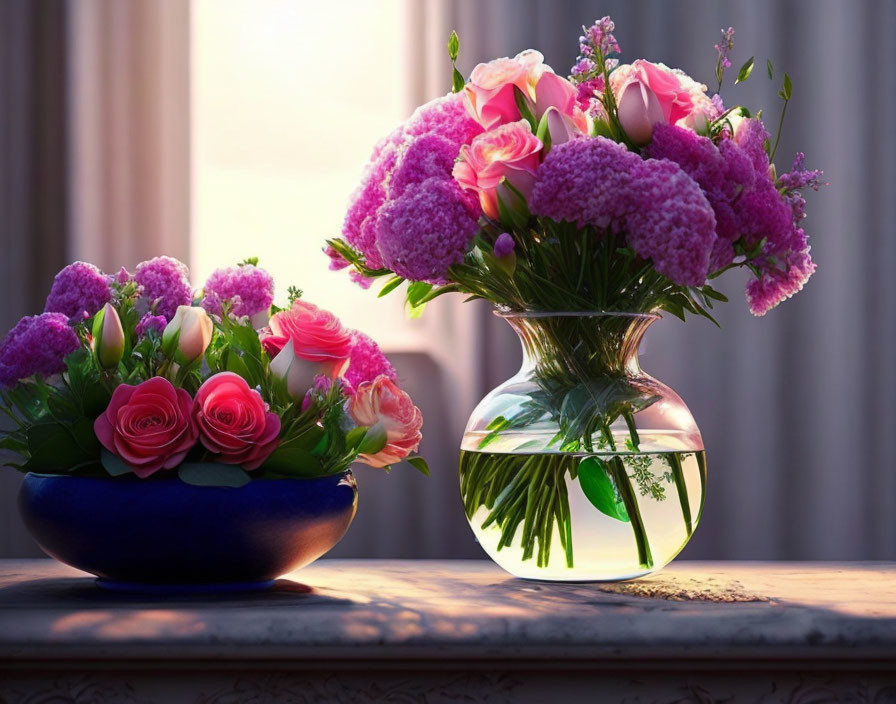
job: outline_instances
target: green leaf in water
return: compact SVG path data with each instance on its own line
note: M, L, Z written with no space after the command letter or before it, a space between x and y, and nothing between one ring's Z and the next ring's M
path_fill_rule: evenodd
M596 457L587 457L580 462L578 468L578 477L582 490L591 503L602 513L612 518L625 522L629 522L629 517L624 505L604 467L603 463Z

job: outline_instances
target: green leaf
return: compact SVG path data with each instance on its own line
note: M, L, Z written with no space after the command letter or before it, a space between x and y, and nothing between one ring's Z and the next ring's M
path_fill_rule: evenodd
M347 448L354 450L359 447L367 432L368 427L364 426L360 426L352 429L346 435L345 439Z
M417 281L409 284L407 292L407 301L413 306L417 306L422 302L423 298L431 292L433 285L429 283L420 281Z
M532 111L530 100L519 87L514 85L513 89L515 101L522 118L528 122L533 133L537 130L537 121Z
M774 75L772 62L768 59L767 60L767 68L768 78L773 81L773 75Z
M498 430L502 429L508 425L509 421L502 415L495 418L486 426L486 430L492 431L493 430Z
M115 477L125 475L133 472L133 469L120 458L103 448L101 451L101 463L103 467L109 475Z
M457 60L459 53L459 38L455 30L452 31L449 37L448 46L449 59L453 62Z
M387 434L384 427L379 423L367 429L366 433L357 447L358 454L374 455L385 447L387 440Z
M238 375L253 385L254 379L245 361L238 355L232 351L227 355L226 370Z
M278 447L270 456L262 468L267 471L271 471L284 476L314 477L323 475L324 471L319 460L309 451L303 448L295 447Z
M588 457L581 461L578 467L578 479L583 492L592 504L603 514L620 521L629 522L629 517L624 504L618 493L603 464L597 457Z
M464 89L465 84L465 80L460 72L454 67L452 77L452 92L458 93Z
M251 479L248 473L236 464L211 463L182 463L178 469L178 476L184 483L196 486L227 487L237 488L249 483Z
M782 97L786 100L790 100L792 93L792 83L789 76L786 72L784 75L783 84Z
M35 424L26 429L29 457L26 466L28 471L44 472L55 472L66 471L71 467L91 458L77 443L70 428L62 423L48 422Z
M402 276L396 276L383 285L379 292L377 297L383 297L401 285L405 280Z
M746 81L750 76L752 72L754 65L754 57L750 57L742 66L739 71L735 83L736 84Z
M424 458L418 455L413 455L404 459L407 462L425 476L430 477L430 470L428 464Z

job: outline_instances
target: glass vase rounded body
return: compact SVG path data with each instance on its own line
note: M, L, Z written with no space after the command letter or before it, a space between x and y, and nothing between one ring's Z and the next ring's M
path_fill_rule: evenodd
M660 317L651 313L497 313L515 329L522 343L524 360L520 372L487 395L474 410L461 443L460 482L466 515L480 544L494 561L516 577L558 581L596 581L629 579L655 572L673 559L688 541L700 518L704 497L706 477L704 449L700 433L688 408L673 390L640 370L638 349L647 327Z

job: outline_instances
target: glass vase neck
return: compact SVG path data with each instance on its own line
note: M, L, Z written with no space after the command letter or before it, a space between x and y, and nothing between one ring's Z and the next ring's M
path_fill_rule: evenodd
M507 320L519 337L523 348L523 370L538 371L550 368L559 373L578 377L636 375L641 373L638 355L640 344L648 327L661 317L656 314L612 312L515 312L495 311L496 315Z

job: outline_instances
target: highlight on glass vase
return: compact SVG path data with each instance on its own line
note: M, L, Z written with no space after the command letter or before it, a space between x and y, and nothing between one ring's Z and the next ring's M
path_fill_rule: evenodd
M11 465L26 475L18 500L26 525L44 550L57 559L99 576L101 586L122 589L246 588L270 585L271 580L324 554L343 537L356 511L357 488L349 467L355 460L380 469L404 461L427 473L426 462L415 453L421 439L422 414L398 384L395 371L374 340L361 332L345 328L333 314L307 301L291 286L286 307L274 305L274 279L253 260L215 271L196 293L185 264L164 255L109 276L85 261L66 266L55 278L43 313L22 318L0 344L0 395L8 420L0 443L19 457Z
M712 317L712 306L728 299L712 285L719 276L735 268L750 272L745 295L751 313L761 316L800 290L815 270L806 233L804 189L819 189L822 172L805 168L799 153L788 171L774 165L784 116L792 91L791 79L767 61L759 72L780 86L776 134L772 138L760 114L736 103L738 86L754 74L754 58L745 62L729 87L733 30L724 31L715 51L714 91L677 69L642 59L623 64L612 21L607 16L585 30L569 78L557 75L535 50L477 65L467 81L454 67L452 92L423 105L376 146L346 215L341 238L329 239L326 250L333 269L348 268L362 287L382 279L381 296L404 286L411 314L419 315L428 301L452 291L491 302L522 339L525 361L518 375L490 393L474 411L461 444L460 480L463 505L474 532L492 559L516 576L556 580L610 580L646 575L668 563L686 543L700 520L706 483L704 445L692 415L673 390L641 371L636 351L647 326L662 315ZM453 32L447 50L453 66L458 58L459 41Z

